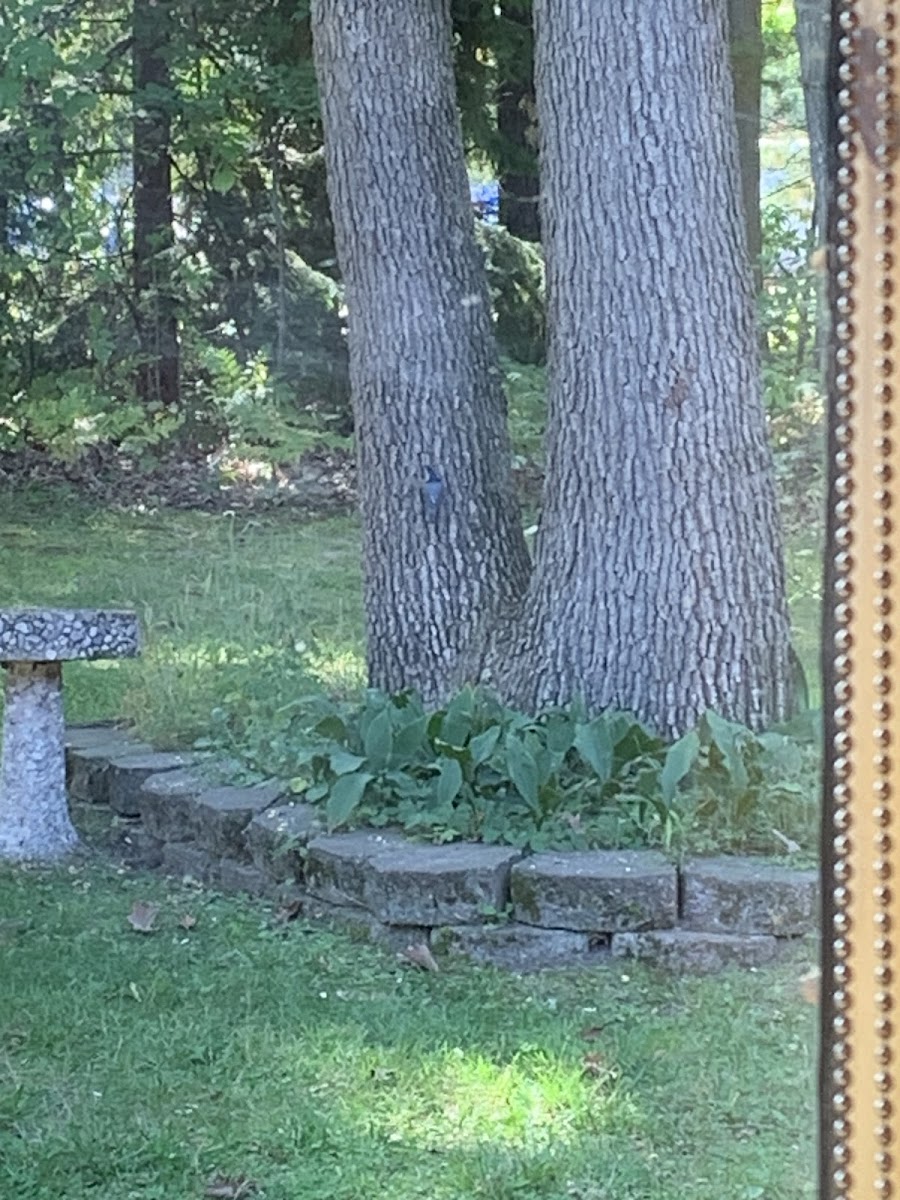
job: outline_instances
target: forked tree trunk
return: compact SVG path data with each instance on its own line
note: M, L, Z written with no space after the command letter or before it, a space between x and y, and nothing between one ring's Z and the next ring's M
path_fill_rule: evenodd
M171 277L174 240L170 150L171 119L166 94L172 89L167 58L171 23L170 0L133 0L133 81L135 114L133 120L134 222L133 245L133 284L141 357L137 383L140 399L152 410L162 408L177 411L180 406L180 358L176 302Z
M549 408L546 480L533 579L520 624L488 659L490 676L511 699L529 710L582 697L591 709L627 708L664 734L678 734L707 707L757 727L785 716L789 702L789 629L772 464L765 436L751 277L739 200L739 170L723 4L700 0L621 0L617 35L611 37L606 7L575 0L536 0L536 76L541 137L543 239L547 262L549 347Z
M429 701L441 698L453 685L459 660L483 617L519 595L526 584L529 564L512 487L502 385L496 362L487 289L473 227L460 126L454 98L449 7L445 0L393 0L390 5L361 0L317 0L313 7L313 31L337 251L348 303L350 368L355 414L363 533L369 676L372 684L390 690L413 686ZM429 466L443 482L443 493L433 509L424 488Z

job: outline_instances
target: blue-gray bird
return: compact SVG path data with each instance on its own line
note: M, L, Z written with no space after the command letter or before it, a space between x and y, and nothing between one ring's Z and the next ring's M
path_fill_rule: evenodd
M436 516L444 489L443 480L430 464L426 466L426 478L422 487L427 513L432 516Z

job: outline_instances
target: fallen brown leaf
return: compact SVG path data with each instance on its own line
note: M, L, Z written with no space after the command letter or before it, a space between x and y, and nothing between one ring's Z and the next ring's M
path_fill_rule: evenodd
M585 1040L596 1040L603 1032L603 1026L594 1025L584 1027L580 1032L580 1037Z
M178 923L183 928L187 930L193 929L197 924L197 918L191 914L185 913L180 918Z
M821 988L821 972L819 968L813 968L799 979L801 995L806 1002L812 1004L818 1004L820 1000Z
M428 946L422 943L408 945L401 953L403 958L422 969L431 972L439 972L439 967Z
M582 1060L582 1070L584 1075L595 1077L599 1077L608 1073L608 1067L602 1055L598 1052L592 1052L585 1055Z
M302 900L295 899L286 903L277 909L274 915L275 920L280 923L285 924L296 919L300 914L302 910Z
M136 932L149 933L153 932L156 919L160 911L160 907L157 903L136 900L127 918L128 923Z
M243 1200L258 1191L258 1184L253 1180L245 1176L232 1176L216 1175L208 1181L204 1191L204 1196L210 1200Z

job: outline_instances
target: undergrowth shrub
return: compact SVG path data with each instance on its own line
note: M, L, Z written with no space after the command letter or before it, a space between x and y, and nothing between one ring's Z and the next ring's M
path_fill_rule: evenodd
M589 720L577 705L530 716L506 707L485 690L465 688L440 710L428 712L415 694L368 691L361 704L338 702L311 691L256 722L251 705L240 714L219 709L214 715L214 734L200 744L243 762L250 773L290 779L293 792L322 807L330 829L350 826L399 827L413 836L435 842L473 839L531 849L654 846L673 852L723 850L776 854L812 849L815 841L819 750L817 715L807 713L792 726L758 735L711 712L674 745L665 743L627 713L609 712Z

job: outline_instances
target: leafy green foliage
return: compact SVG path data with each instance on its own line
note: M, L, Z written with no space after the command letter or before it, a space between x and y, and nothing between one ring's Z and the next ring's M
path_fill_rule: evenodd
M766 351L762 363L766 407L770 418L777 418L782 442L808 422L808 405L804 406L803 399L820 387L818 364L816 358L816 277L809 264L813 247L808 225L800 223L795 207L771 202L762 209L763 237L762 286L759 298L759 322Z
M229 737L226 715L220 715L219 738L258 771L292 779L292 787L308 801L323 805L331 829L350 825L397 826L427 840L477 839L532 849L652 845L678 852L688 846L776 853L784 850L783 839L809 841L815 808L818 753L814 739L815 717L806 718L802 742L794 730L755 735L709 711L696 728L668 747L628 714L611 712L587 721L576 708L529 716L505 707L484 690L465 688L442 709L428 713L414 694L368 691L361 706L335 703L321 695L306 695L282 712L278 737L254 746L249 729L239 738Z

